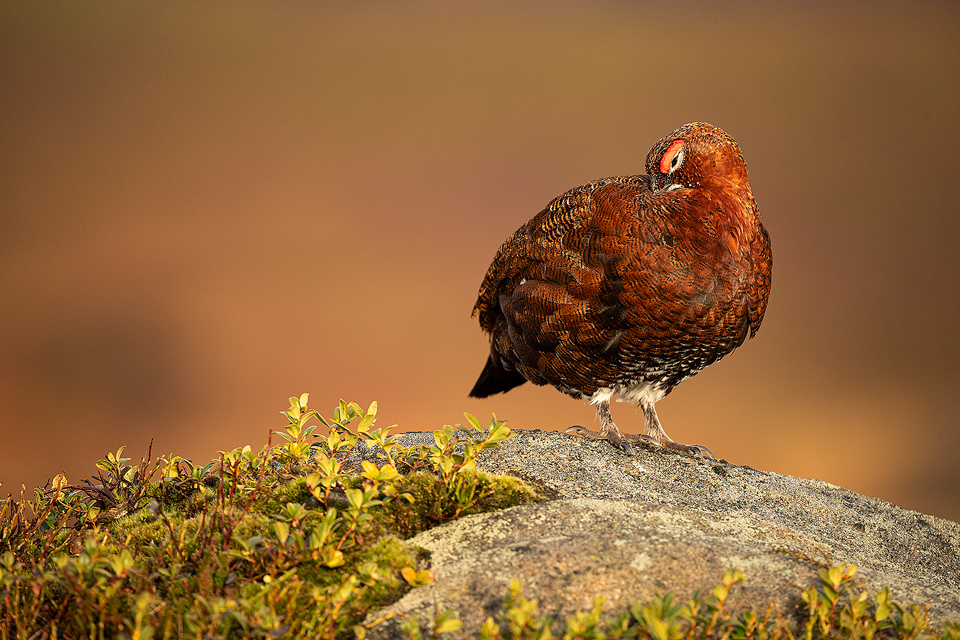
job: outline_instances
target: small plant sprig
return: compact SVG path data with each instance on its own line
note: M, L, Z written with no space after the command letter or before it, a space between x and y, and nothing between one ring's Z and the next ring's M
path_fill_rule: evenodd
M429 448L427 458L444 480L448 480L463 470L475 468L477 455L485 449L498 447L497 443L514 436L510 429L506 427L505 422L497 420L494 416L487 434L482 440L475 440L470 432L458 424L454 427L446 424L442 429L432 432L436 444ZM483 434L479 420L468 412L464 415L474 430ZM457 431L466 434L465 438L458 437ZM462 453L457 452L458 445L462 445Z
M479 501L489 496L495 490L489 485L485 486L475 472L477 455L483 450L497 447L499 442L515 435L505 424L494 417L486 436L479 440L473 439L468 432L458 424L456 428L468 437L459 439L454 427L446 425L441 429L433 432L435 445L430 447L426 453L427 458L440 478L440 486L444 488L436 500L438 520L443 521L453 519L470 510ZM468 422L480 433L480 422L473 416L465 413ZM462 447L462 452L457 452L458 445Z
M75 549L79 541L79 532L141 509L150 501L150 481L164 462L163 458L152 462L152 441L147 453L136 466L127 464L131 459L122 456L125 447L121 446L115 453L109 452L106 458L97 462L96 482L84 478L80 484L69 484L65 476L59 473L43 488L35 489L33 500L27 499L23 490L18 501L9 498L0 501L0 551L26 552L46 556L59 552L69 547Z

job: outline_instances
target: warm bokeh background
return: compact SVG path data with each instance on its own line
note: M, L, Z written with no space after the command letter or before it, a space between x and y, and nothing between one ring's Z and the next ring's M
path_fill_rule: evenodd
M432 4L277 2L4 2L0 14L0 477L3 495L37 485L63 470L73 482L94 472L93 461L123 444L137 458L154 438L154 454L175 452L206 462L220 449L264 444L289 396L309 390L312 404L328 414L338 399L380 403L381 424L422 431L462 420L462 411L507 418L513 427L552 429L595 422L592 408L548 388L526 387L483 401L465 397L486 357L487 343L469 314L479 282L500 241L563 190L600 176L642 172L646 152L658 139L686 121L707 120L734 134L744 152L775 254L773 293L762 331L739 352L686 383L657 407L668 432L680 441L702 443L733 463L824 480L936 515L960 520L960 225L956 155L960 145L960 7L957 3L814 3L791 9L776 3L536 3ZM640 412L620 404L613 413L625 430L639 430Z

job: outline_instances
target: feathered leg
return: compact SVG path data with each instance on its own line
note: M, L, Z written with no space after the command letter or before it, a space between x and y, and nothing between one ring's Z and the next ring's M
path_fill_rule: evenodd
M601 423L600 431L593 431L579 425L573 425L563 432L593 440L606 440L618 449L629 455L634 455L632 444L644 443L662 447L696 456L700 456L716 459L707 447L700 445L685 445L672 440L664 431L656 413L654 403L640 402L645 417L646 434L622 434L612 419L609 399L597 402L597 415Z
M612 418L610 411L610 399L605 399L597 402L597 415L600 420L601 425L600 432L589 430L579 425L573 425L563 432L594 440L607 440L615 447L628 455L634 455L634 450L627 438L621 433Z
M715 457L707 447L700 445L685 445L672 440L665 432L659 420L653 403L647 402L641 402L641 407L644 413L646 432L645 436L640 436L644 441L651 442L663 447L696 456L701 456L715 459Z

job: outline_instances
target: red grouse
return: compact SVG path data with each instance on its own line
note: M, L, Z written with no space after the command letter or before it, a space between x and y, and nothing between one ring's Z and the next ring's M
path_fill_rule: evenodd
M537 385L550 384L575 398L588 398L596 406L601 428L597 433L576 425L566 431L591 439L604 439L625 452L632 453L631 443L647 442L695 455L714 456L705 446L678 444L665 434L654 405L680 383L737 348L761 326L771 285L772 256L770 241L751 190L744 158L735 140L721 129L704 122L684 125L657 143L646 157L646 175L603 178L560 195L503 243L483 280L473 313L491 338L490 356L470 395L478 398L505 391L529 381ZM642 406L646 434L621 434L610 414L610 401L615 398Z

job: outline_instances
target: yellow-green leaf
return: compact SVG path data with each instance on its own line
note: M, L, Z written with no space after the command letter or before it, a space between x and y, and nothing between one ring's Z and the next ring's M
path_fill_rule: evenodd
M344 556L341 551L334 549L330 549L325 555L325 565L332 568L344 565Z
M354 488L346 488L345 493L348 501L352 507L359 509L363 502L363 493L361 490Z
M276 536L281 545L285 545L289 535L290 528L288 523L281 521L275 521L273 525Z
M357 433L366 433L371 428L377 418L372 414L368 414L363 416L357 426Z
M445 633L454 631L460 629L463 623L458 619L447 619L437 626L435 633Z

